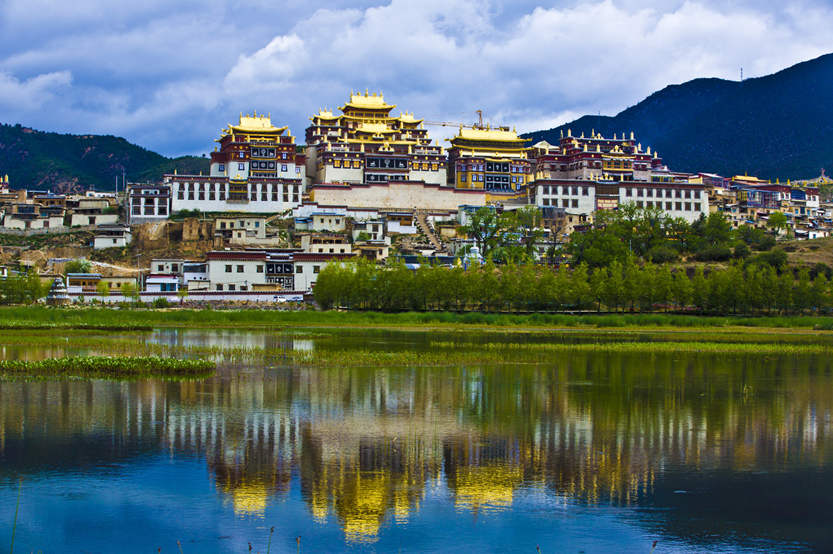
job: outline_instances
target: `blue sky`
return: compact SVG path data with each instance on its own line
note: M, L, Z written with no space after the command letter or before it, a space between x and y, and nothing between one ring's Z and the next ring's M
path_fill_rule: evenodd
M117 2L104 0L0 0L0 121L62 132L115 134L169 156L210 151L219 130L243 111L270 112L276 123L289 125L294 135L302 137L310 115L320 107L338 108L351 89L383 91L388 101L427 120L472 121L478 108L490 122L515 126L520 131L548 128L587 113L614 114L664 86L698 77L738 78L740 65L748 77L764 75L833 50L833 8L828 1L652 1L616 0L551 2L467 0L390 0L386 2L351 0L317 2L260 0L223 2L208 0ZM431 136L446 139L453 130L436 128Z

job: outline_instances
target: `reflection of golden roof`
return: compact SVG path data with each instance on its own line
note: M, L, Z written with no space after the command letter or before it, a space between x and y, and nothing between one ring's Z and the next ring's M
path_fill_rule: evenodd
M233 125L229 124L227 129L224 130L224 134L230 134L234 132L253 133L259 133L282 134L287 128L286 126L282 127L273 127L270 116L258 115L256 113L253 115L240 115L238 125Z
M384 109L389 111L395 107L395 105L389 105L385 103L381 91L378 95L375 93L370 94L366 92L363 94L359 94L351 93L349 102L339 108L343 111L349 107L363 109Z
M520 145L526 143L528 139L519 138L515 131L511 131L505 128L492 129L488 128L460 128L457 136L451 139L452 144L456 141L464 140L508 142Z
M378 474L363 477L361 473L357 476L355 503L351 506L343 506L339 513L344 518L344 530L346 539L351 542L371 542L377 540L378 532L387 507L386 503L387 483L386 475Z
M269 496L266 486L261 483L244 483L237 487L234 487L231 491L233 505L235 514L240 516L249 515L263 517Z
M514 489L522 480L521 467L489 466L459 468L455 481L455 489L456 493L455 506L459 508L465 508L473 510L492 509L504 509L512 506Z

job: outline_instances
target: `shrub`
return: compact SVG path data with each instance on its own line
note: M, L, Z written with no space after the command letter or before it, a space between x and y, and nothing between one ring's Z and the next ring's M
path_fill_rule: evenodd
M699 261L728 261L732 256L732 250L727 246L711 246L699 251L695 254L695 258Z
M646 257L651 261L658 264L676 261L678 257L677 251L670 247L662 245L652 247L647 253Z
M764 265L769 265L776 268L780 268L787 264L787 253L780 249L774 249L760 254L755 258L755 262Z
M170 304L167 298L162 297L155 299L152 303L152 307L155 308L166 308L170 307Z
M745 243L741 242L736 245L734 249L734 257L739 259L743 259L747 257L751 254L751 250Z

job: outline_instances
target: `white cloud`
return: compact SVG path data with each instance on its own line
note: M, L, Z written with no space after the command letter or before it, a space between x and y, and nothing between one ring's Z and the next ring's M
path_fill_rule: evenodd
M289 34L277 36L261 50L242 56L228 74L240 96L259 90L295 91L295 105L281 111L295 126L300 119L289 112L302 109L305 117L314 106L341 102L350 88L382 88L390 100L431 119L471 118L478 107L502 124L518 124L522 129L544 128L579 113L614 113L666 85L704 76L736 78L741 65L747 66L747 75L768 73L833 49L833 39L823 32L822 13L833 16L830 10L819 8L815 31L804 17L778 17L743 6L728 10L697 2L684 2L667 12L658 7L627 8L611 0L578 4L570 7L537 8L506 25L490 15L489 5L476 0L413 2L394 0L388 5L364 10L320 11L299 22ZM803 27L800 36L794 33L795 25ZM305 89L316 94L300 94Z
M266 9L272 3L250 4L207 0L170 3L159 0L115 6L99 0L76 0L71 8L36 8L47 0L9 0L0 6L0 114L4 120L53 130L114 133L170 154L207 149L218 130L240 111L272 112L273 118L302 136L311 113L321 106L338 107L351 89L383 90L387 100L430 120L471 121L479 108L492 123L510 124L523 131L550 127L586 113L613 114L665 86L698 77L736 78L742 65L747 76L760 76L833 50L833 37L825 27L833 17L833 8L823 0L783 3L695 1L621 0L567 1L536 8L530 0L519 3L496 0L391 0L382 4L368 0L329 0L311 11L303 0L288 0L281 11ZM432 131L436 139L450 136L454 129ZM48 111L37 111L48 102Z
M56 93L70 86L73 77L69 71L60 71L35 76L25 80L21 80L10 74L0 72L0 107L5 111L30 111L43 108L49 102L54 100Z

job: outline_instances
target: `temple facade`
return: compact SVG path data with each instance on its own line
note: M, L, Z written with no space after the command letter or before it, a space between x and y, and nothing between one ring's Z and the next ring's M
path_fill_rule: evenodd
M446 160L442 146L432 143L422 119L416 119L412 113L402 113L396 118L389 113L397 106L386 103L382 94L361 94L351 93L349 101L339 108L340 115L324 108L310 118L312 123L306 130L307 174L314 183L377 184L400 181L421 181L428 184L446 185Z
M664 170L663 162L656 151L652 152L650 145L645 149L636 141L633 132L628 136L614 134L613 138L606 138L592 131L590 136L581 135L576 138L569 129L566 136L563 132L558 145L552 145L543 141L534 145L531 150L531 156L535 159L534 169L535 179L566 179L632 181L652 181L652 172Z
M505 127L491 128L477 125L470 128L460 127L457 135L450 140L451 146L448 153L449 173L448 184L456 188L469 189L481 189L489 191L517 191L532 180L532 165L528 157L527 139L520 138L515 131Z
M169 174L164 176L164 183L170 185L172 202L171 211L196 210L207 212L232 212L273 213L287 210L299 204L306 187L306 172L305 155L297 150L295 140L286 127L275 127L271 121L271 116L254 114L241 116L237 125L229 124L221 133L216 150L211 153L210 175L187 175Z

